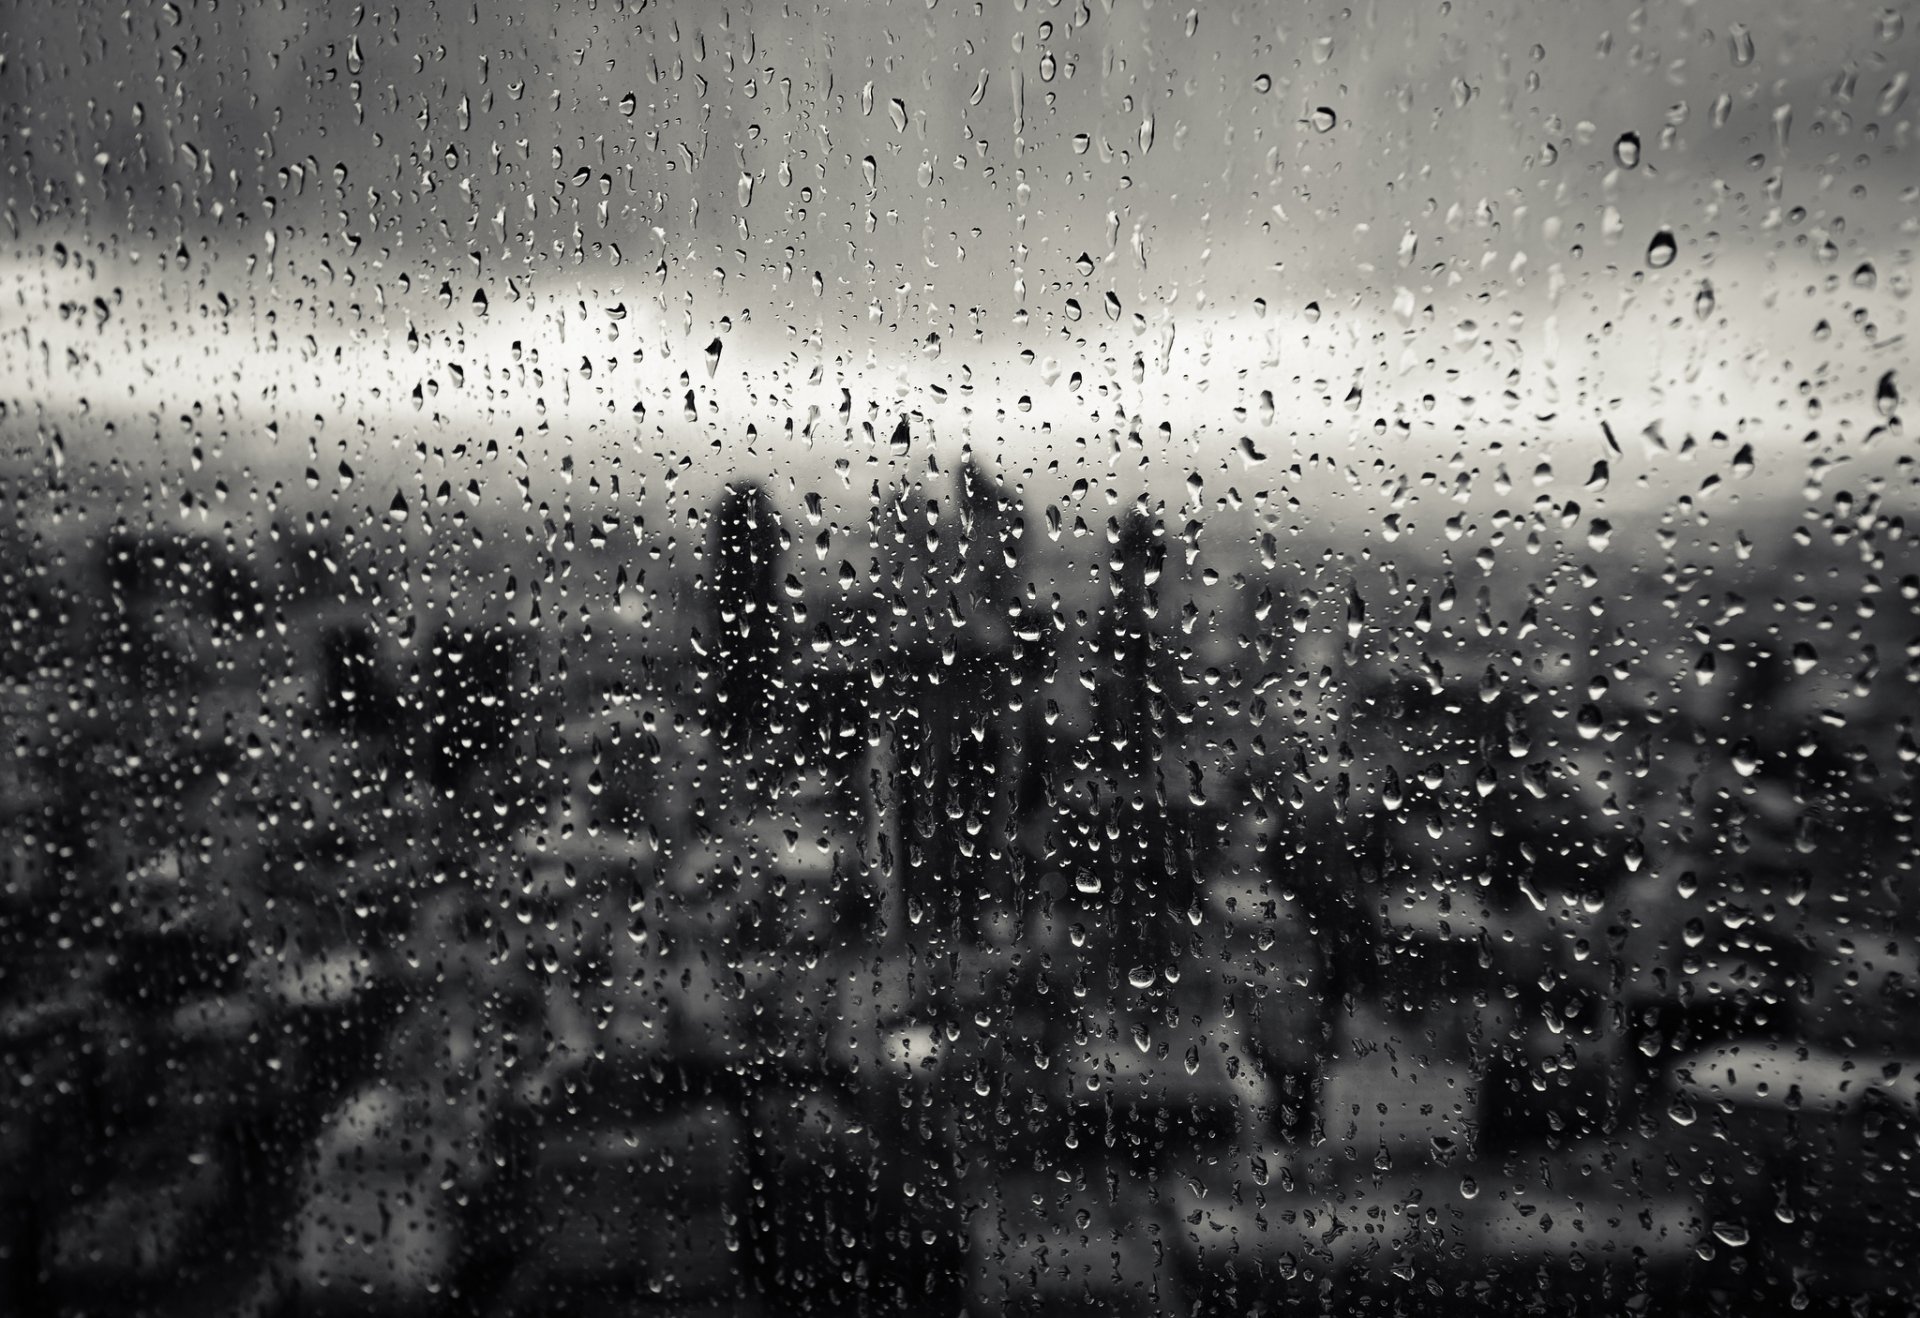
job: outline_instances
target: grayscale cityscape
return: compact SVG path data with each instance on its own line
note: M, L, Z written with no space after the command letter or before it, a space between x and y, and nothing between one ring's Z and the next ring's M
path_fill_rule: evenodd
M1920 374L1909 324L1920 188L1912 82L1920 36L1900 5L1759 3L1290 7L1149 0L304 5L295 0L19 1L0 41L0 1315L439 1318L913 1315L1879 1315L1920 1311L1920 919L1914 821L1920 703L1920 455L1903 423Z

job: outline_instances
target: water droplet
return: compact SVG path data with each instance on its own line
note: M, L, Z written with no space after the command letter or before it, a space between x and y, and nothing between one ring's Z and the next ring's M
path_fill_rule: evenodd
M1755 48L1751 33L1745 24L1735 23L1730 26L1729 37L1730 56L1735 67L1745 67L1751 64L1755 57Z
M1875 398L1876 409L1881 416L1887 418L1893 417L1900 406L1901 398L1895 379L1895 373L1890 370L1882 375L1877 384Z
M1314 131L1324 133L1331 131L1337 124L1338 120L1335 112L1331 107L1322 106L1317 108L1310 114L1309 122Z
M1641 142L1637 133L1627 131L1618 137L1614 145L1614 155L1617 162L1622 168L1631 169L1637 167L1641 156Z
M1649 245L1646 258L1649 266L1655 269L1664 268L1672 264L1677 254L1677 243L1671 231L1663 229L1656 233Z

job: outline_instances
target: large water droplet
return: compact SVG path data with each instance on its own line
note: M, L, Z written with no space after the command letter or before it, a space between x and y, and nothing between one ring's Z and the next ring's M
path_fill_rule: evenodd
M1729 31L1729 45L1732 62L1737 67L1745 67L1751 64L1755 57L1755 49L1751 32L1744 23L1733 23Z

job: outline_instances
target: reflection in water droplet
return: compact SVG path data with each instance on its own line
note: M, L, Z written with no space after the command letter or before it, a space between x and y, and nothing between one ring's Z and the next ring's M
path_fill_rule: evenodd
M1677 244L1673 234L1669 230L1661 229L1652 239L1647 250L1647 262L1650 267L1657 269L1664 268L1672 264L1677 254Z

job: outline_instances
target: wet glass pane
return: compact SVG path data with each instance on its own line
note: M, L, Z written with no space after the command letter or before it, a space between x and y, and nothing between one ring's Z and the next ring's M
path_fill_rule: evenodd
M1910 1312L1920 1232L1920 929L1913 825L1920 644L1911 290L1920 211L1913 15L1867 3L1278 6L1162 0L307 5L280 0L22 6L0 34L0 729L0 1311L25 1315L1704 1314Z

